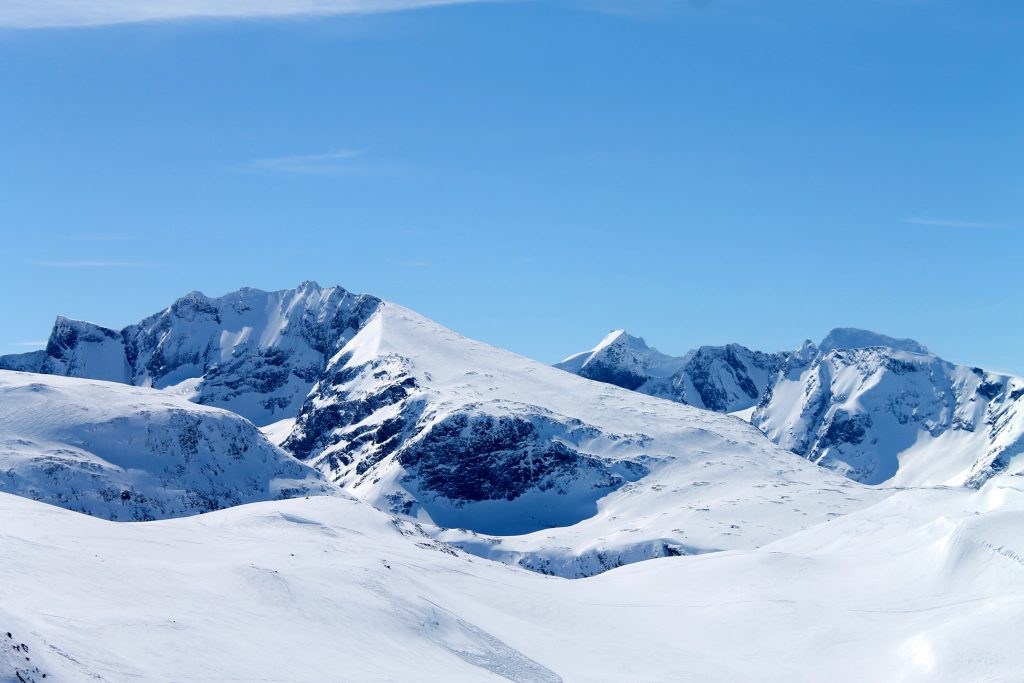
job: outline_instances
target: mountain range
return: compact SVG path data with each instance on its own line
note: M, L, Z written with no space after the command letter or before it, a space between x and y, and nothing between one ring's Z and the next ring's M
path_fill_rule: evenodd
M44 350L0 357L0 369L6 369L102 380L161 389L199 403L228 409L260 426L294 416L331 357L363 325L381 301L373 296L355 295L339 287L322 288L310 281L294 289L268 292L248 287L216 298L195 291L179 299L164 310L120 330L58 316Z
M620 329L610 334L592 350L572 356L555 366L569 372L651 395L720 412L741 413L775 443L811 461L866 484L978 486L995 474L1020 465L1014 462L1024 449L1024 379L972 367L958 366L936 356L918 342L843 327L832 331L818 344L807 341L796 351L763 353L739 345L705 346L678 357L667 356Z
M587 576L642 559L758 546L873 502L879 494L789 455L741 420L582 378L459 335L397 304L305 282L299 289L268 293L248 289L213 299L192 293L140 324L98 343L92 333L68 337L67 330L104 329L58 318L39 370L81 375L111 368L110 356L120 361L125 338L137 339L131 358L163 358L164 374L123 362L121 380L147 386L123 389L155 400L184 398L240 410L259 408L268 435L311 471L342 490L381 509L421 523L437 538L487 557L562 576ZM281 402L270 416L261 409L297 386L311 386L303 401ZM265 382L268 358L279 358L273 381ZM309 338L333 352L328 358L310 351ZM21 362L25 355L0 359L9 368ZM163 335L138 335L156 324ZM117 394L117 384L103 383L106 393Z
M268 292L247 288L215 298L194 292L121 331L58 317L45 350L0 358L0 545L0 681L57 680L584 680L1011 680L1023 663L1011 641L1024 606L1014 587L1024 578L1020 541L1024 380L943 361L917 342L844 328L790 352L758 352L733 343L669 357L621 330L553 367L465 337L398 304L306 281L296 289Z

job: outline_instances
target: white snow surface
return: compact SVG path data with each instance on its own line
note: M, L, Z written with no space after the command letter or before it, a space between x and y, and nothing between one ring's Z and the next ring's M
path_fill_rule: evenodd
M742 420L591 381L467 338L400 306L386 302L333 360L300 415L290 445L348 492L380 508L450 529L440 536L481 555L563 576L583 576L651 557L756 547L867 505L888 493L865 487L783 451Z
M869 507L761 548L642 562L579 581L544 576L465 555L424 537L416 528L355 500L325 497L257 503L188 518L120 525L0 493L0 662L7 680L16 680L12 670L41 672L54 681L443 681L619 681L908 682L1017 681L1024 666L1024 653L1016 642L1024 615L1024 498L1019 477L1000 476L976 491L962 488L901 491Z
M0 370L0 492L13 493L109 519L142 520L189 515L244 503L298 495L321 494L334 490L317 473L267 441L251 423L228 411L198 405L157 390L109 382Z

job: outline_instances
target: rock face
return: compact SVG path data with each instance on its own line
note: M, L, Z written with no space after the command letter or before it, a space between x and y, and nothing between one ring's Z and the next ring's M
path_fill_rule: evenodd
M0 371L0 490L112 520L137 521L185 516L251 502L333 492L333 488L315 472L268 442L251 423L230 412L198 405L164 392L106 382L16 372Z
M914 340L898 339L859 329L842 328L831 331L818 346L808 341L796 352L765 354L734 345L701 348L675 359L618 330L592 350L569 358L555 366L585 377L615 384L643 393L722 412L732 412L756 406L750 421L780 446L858 481L871 484L926 485L946 484L978 486L995 473L1005 470L1024 447L1024 380L948 363Z
M782 451L741 420L590 381L465 338L400 306L385 303L335 357L303 406L285 447L350 493L385 510L460 531L444 532L444 540L485 556L564 576L583 576L651 557L754 546L874 501L875 493Z
M2 356L0 356L0 370L9 370L25 372L38 372L46 356L46 350L38 350L25 353Z
M262 426L294 415L327 364L326 360L345 344L381 302L374 297L353 294L339 287L325 288L309 281L294 289L270 292L247 288L213 299L196 291L178 300L163 311L120 331L58 317L44 352L0 357L0 368L103 380L163 389L202 404L226 408Z

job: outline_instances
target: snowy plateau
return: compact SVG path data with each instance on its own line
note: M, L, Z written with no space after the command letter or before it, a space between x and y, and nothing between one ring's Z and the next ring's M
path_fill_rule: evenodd
M553 367L464 337L398 304L310 282L276 293L247 288L214 299L194 291L153 316L120 330L58 317L45 350L0 358L0 681L1020 681L1024 656L1015 645L1024 607L1024 380L943 361L916 342L845 328L790 352L757 352L735 344L669 357L622 331Z

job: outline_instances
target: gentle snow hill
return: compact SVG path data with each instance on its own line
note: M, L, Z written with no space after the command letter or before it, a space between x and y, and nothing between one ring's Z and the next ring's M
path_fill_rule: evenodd
M655 557L754 547L864 506L883 495L783 452L741 420L586 380L462 336L400 306L385 302L336 356L303 407L285 447L352 494L380 508L424 522L465 531L443 532L443 538L481 555L564 576L586 576L622 564Z
M1023 494L1019 477L994 477L980 489L903 490L873 506L817 526L764 548L643 562L578 581L547 577L467 556L428 539L416 528L351 499L323 497L251 504L189 518L137 524L116 524L0 493L0 680L16 679L10 667L41 672L54 681L385 681L685 681L712 683L756 680L771 683L891 681L940 683L1019 681L1024 655L1017 642L1024 611Z
M334 489L315 472L268 442L252 424L231 412L197 405L164 392L106 382L0 370L0 490L112 520L146 520L194 514L254 501L330 492Z
M704 346L675 359L647 346L641 339L616 330L591 351L572 356L555 366L572 373L631 389L641 393L745 417L778 445L860 482L898 486L961 485L977 486L996 473L1024 466L1013 463L1024 450L1024 379L957 365L941 360L918 342L851 328L836 328L817 345L807 341L798 351L764 354L735 344L719 347Z
M297 288L272 292L246 288L215 298L195 291L179 299L163 311L119 331L90 323L58 317L44 351L0 357L0 368L103 380L163 389L202 404L229 409L262 426L294 416L330 357L350 338L380 302L373 296L352 294L340 287L322 288L314 282L305 282Z

